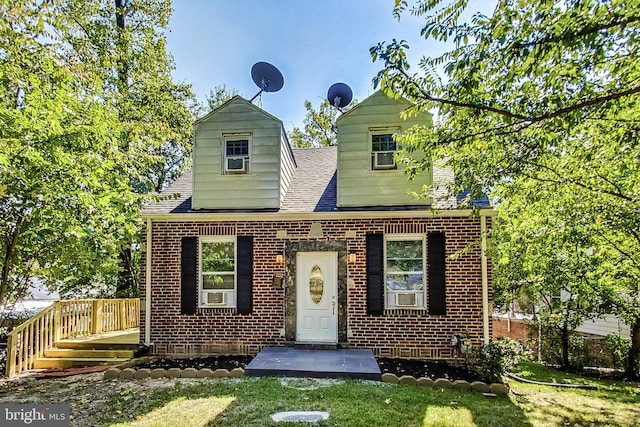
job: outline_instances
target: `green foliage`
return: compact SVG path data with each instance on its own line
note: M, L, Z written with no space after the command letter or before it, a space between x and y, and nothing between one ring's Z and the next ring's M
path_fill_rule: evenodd
M453 41L453 49L439 56L422 58L415 72L407 61L407 42L394 40L371 48L372 57L385 65L373 81L392 97L405 97L414 104L407 114L438 108L439 119L433 129L422 128L407 132L400 142L427 155L423 157L412 156L410 150L400 156L413 174L430 169L432 159L447 159L446 165L457 172L453 194L470 188L469 200L486 191L497 205L500 216L493 229L496 296L504 301L516 295L543 302L543 316L560 315L570 328L587 318L607 312L614 313L631 325L640 323L640 257L640 147L637 143L640 120L640 67L635 59L640 49L640 3L623 1L529 2L518 0L499 1L490 17L468 9L466 1L417 0L412 6L408 1L397 1L394 11L399 19L407 11L426 18L421 32L429 41ZM639 342L629 356L640 361ZM549 298L560 290L562 296L554 301Z
M113 1L33 2L20 0L0 3L0 173L0 304L20 299L27 293L30 278L37 277L64 293L84 294L98 287L100 292L112 295L123 272L133 280L129 293L136 294L139 224L138 214L149 194L160 190L179 174L188 159L191 113L187 105L192 96L190 87L171 82L172 59L166 54L162 28L168 23L169 3L165 1L126 2L129 27L117 28Z
M316 111L311 102L307 100L304 104L307 113L304 120L304 129L295 127L288 135L294 147L302 148L335 146L337 143L337 119L339 115L339 111L335 108L325 99L320 104ZM358 101L354 99L349 105L344 108L345 112L357 105Z
M522 344L518 341L503 337L477 348L473 349L473 367L487 382L501 382L505 373L511 371L518 363L523 352Z
M216 109L225 103L236 95L238 95L238 91L235 89L229 88L224 84L215 86L209 93L206 98L208 112L212 111Z
M611 335L607 335L606 340L607 346L612 355L613 364L615 368L620 369L626 369L628 362L628 356L631 345L631 340L626 338L621 337L618 335L609 334Z

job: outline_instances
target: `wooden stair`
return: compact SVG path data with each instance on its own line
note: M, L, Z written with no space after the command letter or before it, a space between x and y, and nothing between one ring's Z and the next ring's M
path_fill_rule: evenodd
M71 338L59 341L55 345L55 347L46 349L43 356L34 360L33 369L64 369L103 365L110 365L123 363L134 357L134 352L138 349L139 331L120 331L113 333Z

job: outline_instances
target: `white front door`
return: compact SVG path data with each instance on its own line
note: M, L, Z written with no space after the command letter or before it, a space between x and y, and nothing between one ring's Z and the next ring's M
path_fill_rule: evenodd
M337 252L298 252L296 262L296 311L297 315L296 338L297 342L337 343L337 315L338 311L337 302Z

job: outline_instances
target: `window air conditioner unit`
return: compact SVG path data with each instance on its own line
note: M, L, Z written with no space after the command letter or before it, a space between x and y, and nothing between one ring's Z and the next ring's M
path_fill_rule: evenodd
M248 159L244 157L228 157L226 160L226 169L227 173L234 174L247 174L247 167Z
M206 293L207 301L206 301L208 305L226 305L226 293L222 292L208 292Z
M417 295L414 293L399 293L397 294L396 295L396 307L416 307L417 305Z
M374 169L392 169L396 167L395 162L394 155L395 151L381 151L377 152L374 152Z

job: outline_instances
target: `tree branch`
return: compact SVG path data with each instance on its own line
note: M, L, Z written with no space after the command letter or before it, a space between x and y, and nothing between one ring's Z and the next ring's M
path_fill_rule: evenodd
M607 23L602 23L586 27L577 32L567 32L560 35L551 35L529 42L516 42L512 45L514 49L518 49L534 47L543 44L556 43L573 39L577 39L589 35L613 28L640 21L640 17L636 16L626 17L619 17Z
M634 86L624 91L611 93L603 96L585 100L583 102L566 107L538 116L527 116L499 108L493 107L486 105L462 102L441 98L431 96L410 76L404 70L397 66L393 66L397 71L402 74L407 81L415 87L416 91L415 96L424 99L424 100L451 106L491 112L506 117L518 119L531 124L555 118L568 113L588 107L634 94L640 92L640 86Z

